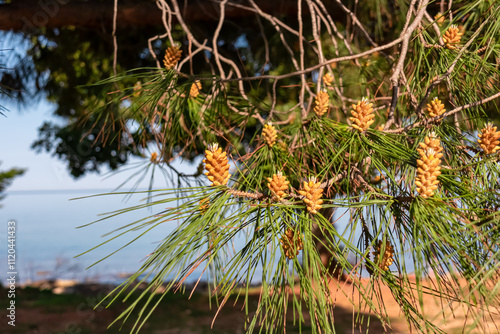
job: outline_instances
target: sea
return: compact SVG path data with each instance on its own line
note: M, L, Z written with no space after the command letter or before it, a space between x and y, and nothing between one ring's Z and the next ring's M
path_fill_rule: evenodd
M9 191L1 202L0 215L4 228L0 228L0 238L5 253L4 260L0 262L0 276L4 285L9 273L7 255L8 225L15 226L15 268L18 283L23 284L41 280L60 279L74 279L82 282L89 281L112 283L121 282L132 273L137 271L162 239L176 228L178 223L172 222L158 226L154 232L127 245L137 234L126 235L99 246L110 237L105 235L123 226L159 212L165 208L155 207L141 209L98 222L104 214L144 203L146 195L142 193L129 196L114 194L104 189L88 190ZM107 256L119 249L117 253Z

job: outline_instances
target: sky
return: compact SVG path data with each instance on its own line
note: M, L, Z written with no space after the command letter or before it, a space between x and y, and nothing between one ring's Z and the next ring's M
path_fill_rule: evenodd
M21 109L15 104L0 100L1 104L9 110L0 116L0 171L4 171L13 167L26 168L27 172L22 176L16 178L7 191L46 190L102 189L114 189L135 172L121 172L113 177L108 169L104 169L101 174L90 173L78 179L74 179L68 171L65 163L49 153L43 152L38 154L30 148L33 142L37 139L39 127L46 121L53 121L57 123L62 122L51 114L56 107L44 100L33 104L32 108ZM197 167L187 162L175 162L174 167L180 168L185 172L195 171ZM131 163L142 161L138 158L131 158ZM163 188L172 185L162 184Z
M10 111L4 113L5 117L0 115L0 159L1 163L0 170L4 171L13 167L26 168L27 172L22 176L16 178L8 189L9 191L26 190L58 190L81 189L108 189L116 187L117 180L112 178L104 179L102 175L90 174L75 180L69 173L64 162L49 153L42 152L38 154L30 148L33 142L37 139L38 129L46 120L54 120L52 113L54 106L45 101L33 105L33 109L21 110L14 104L1 103Z

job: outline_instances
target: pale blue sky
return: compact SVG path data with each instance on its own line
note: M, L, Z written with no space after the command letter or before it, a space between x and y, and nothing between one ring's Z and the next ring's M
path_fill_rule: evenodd
M2 105L8 108L9 112L4 112L5 116L0 116L0 159L1 163L0 170L6 170L12 167L28 168L28 170L24 175L15 179L8 191L25 190L98 189L114 189L137 170L121 173L115 176L108 177L109 170L105 169L101 175L90 173L76 180L70 175L64 162L48 153L42 153L38 154L30 148L33 142L37 139L38 129L45 121L50 120L60 123L61 121L51 116L54 106L45 101L34 104L32 109L21 110L14 104L10 104L0 101ZM186 173L194 172L197 168L187 162L178 162L173 165ZM130 162L140 162L140 158L132 158ZM157 187L172 187L164 183ZM147 181L142 185L147 188Z

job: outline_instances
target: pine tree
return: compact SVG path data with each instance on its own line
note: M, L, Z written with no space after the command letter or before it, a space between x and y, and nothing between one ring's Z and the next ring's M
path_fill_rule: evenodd
M138 128L132 140L145 157L144 167L168 168L174 159L205 156L195 176L178 173L180 189L150 191L150 202L118 212L122 213L160 203L172 208L125 227L130 232L146 230L175 219L180 225L160 243L136 273L115 292L122 293L138 282L147 282L149 288L121 315L126 319L138 307L142 312L137 316L135 330L140 330L154 305L149 297L171 276L177 279L168 283L165 291L173 291L197 268L210 271L210 292L223 306L232 293L248 301L248 287L254 280L262 281L262 290L256 312L248 316L247 331L283 332L286 311L299 323L304 323L303 312L309 312L312 333L335 333L331 290L340 288L339 277L349 280L360 300L358 307L371 309L390 329L383 296L377 295L377 286L388 285L411 327L419 331L439 331L438 327L422 315L422 294L435 294L454 307L467 307L476 327L485 330L481 321L500 300L499 194L499 133L492 123L497 112L499 92L500 4L495 1L457 1L431 5L428 0L354 3L336 0L335 5L348 19L341 23L331 19L332 7L319 0L300 1L297 16L293 23L261 10L253 0L244 5L234 1L218 1L221 13L237 5L256 14L264 48L261 53L246 51L243 36L238 56L222 49L221 30L231 29L222 16L212 33L212 43L198 39L187 23L176 0L171 0L162 10L175 16L177 23L166 21L166 55L157 55L159 67L128 72L99 83L113 92L114 104L124 112L101 127L104 133L118 123L125 129L131 121ZM238 235L248 236L241 250L227 247ZM208 64L213 74L191 72L193 64ZM141 84L115 92L114 85L127 81ZM252 68L239 65L237 58L253 56ZM347 228L340 230L333 221L346 214ZM174 47L179 28L188 42ZM92 112L97 119L105 118L105 109ZM145 153L155 144L154 157ZM262 266L262 274L255 272L258 265Z

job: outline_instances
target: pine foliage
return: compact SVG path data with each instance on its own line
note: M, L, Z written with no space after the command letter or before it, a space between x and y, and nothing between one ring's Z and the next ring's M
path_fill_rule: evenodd
M332 292L344 286L330 270L331 265L348 277L352 291L345 294L359 297L358 309L371 309L390 331L389 312L377 291L379 285L388 285L410 326L417 331L440 332L439 328L422 315L423 294L437 295L451 307L466 307L474 320L470 328L482 328L482 320L500 304L500 254L499 239L500 175L498 133L490 121L492 113L498 113L500 41L500 5L494 1L454 1L451 9L444 8L440 15L428 14L437 9L425 0L385 2L370 1L356 10L351 2L337 1L339 8L355 17L373 17L373 24L331 22L322 1L304 1L312 16L305 15L291 28L275 17L258 14L262 30L276 32L268 38L279 42L290 59L273 59L273 49L267 50L273 66L268 74L243 76L234 63L218 53L214 42L205 61L212 62L213 75L186 74L181 65L197 58L178 58L180 50L167 49L169 66L152 69L138 69L99 83L111 87L119 80L139 80L142 84L115 94L117 100L129 99L130 105L123 107L123 124L131 120L140 130L135 142L145 150L153 142L158 155L144 160L146 166L157 165L166 168L176 158L206 155L196 175L175 174L180 188L148 191L149 202L110 214L109 217L157 204L170 208L123 227L111 239L130 232L144 237L158 225L176 221L179 226L159 243L135 274L107 298L128 297L140 283L148 286L117 320L132 320L138 332L159 302L152 304L152 295L176 291L195 270L200 269L208 276L210 292L220 309L232 294L248 302L249 287L255 282L262 284L258 306L252 315L245 307L247 332L283 333L287 312L299 328L307 323L313 333L335 333ZM233 248L231 242L244 235L243 247ZM340 229L333 221L342 216L347 225ZM190 96L201 81L204 90ZM381 39L386 31L396 42ZM354 322L366 325L367 320L360 316ZM320 248L329 256L325 264Z

